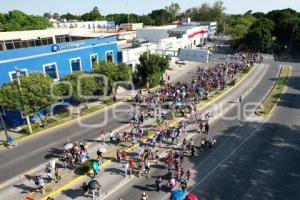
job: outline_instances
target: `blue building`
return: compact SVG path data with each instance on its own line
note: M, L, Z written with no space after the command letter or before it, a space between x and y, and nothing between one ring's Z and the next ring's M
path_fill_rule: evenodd
M17 76L15 69L16 67L20 70L19 75L23 75L25 76L31 73L43 73L49 76L56 81L68 74L70 74L76 71L81 71L89 73L92 69L92 62L103 61L118 62L118 50L116 35L104 36L104 34L94 33L81 33L77 30L72 34L69 30L55 29L53 30L44 30L17 32L4 32L0 33L0 86L6 83L13 81ZM16 127L23 124L24 120L19 112L5 111L4 120L12 127Z
M21 69L21 75L26 75L26 74L39 72L49 76L55 80L58 80L67 74L77 71L90 72L92 69L92 63L99 60L104 60L113 62L117 62L117 57L118 49L116 36L110 36L106 37L72 41L25 48L20 48L0 51L0 85L12 81L16 76L15 67Z

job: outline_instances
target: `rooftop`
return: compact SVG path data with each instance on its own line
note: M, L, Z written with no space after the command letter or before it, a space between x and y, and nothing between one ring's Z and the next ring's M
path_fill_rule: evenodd
M0 41L13 40L28 40L40 38L44 38L51 37L59 35L66 35L84 37L94 38L99 37L104 37L108 36L115 35L114 33L93 32L86 30L88 29L72 28L61 28L59 29L50 29L40 30L20 31L4 32L0 32Z

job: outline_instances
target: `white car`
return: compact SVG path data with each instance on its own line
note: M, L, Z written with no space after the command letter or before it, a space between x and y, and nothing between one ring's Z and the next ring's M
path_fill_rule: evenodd
M180 60L176 60L175 63L181 65L186 65L186 63L184 61Z

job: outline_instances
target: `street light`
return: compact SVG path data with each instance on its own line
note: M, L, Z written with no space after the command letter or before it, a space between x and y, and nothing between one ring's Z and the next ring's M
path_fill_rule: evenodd
M1 108L0 113L0 115L1 125L6 137L7 142L9 140L9 136L7 130L3 119L4 111L3 107L0 105L0 110Z

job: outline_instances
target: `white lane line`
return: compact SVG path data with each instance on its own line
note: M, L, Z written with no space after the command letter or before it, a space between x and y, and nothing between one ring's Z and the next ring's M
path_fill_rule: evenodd
M257 128L249 135L245 138L243 140L235 149L222 160L220 161L218 165L211 170L195 185L189 190L192 191L197 187L212 174L226 161L235 153L236 153L243 144L248 141L250 137L252 137L255 133L259 131L260 129L265 123L263 123ZM168 197L169 199L170 193L162 198L162 200L166 200ZM195 169L197 170L204 162L203 160ZM267 118L264 122L268 120ZM207 160L206 158L205 162Z

